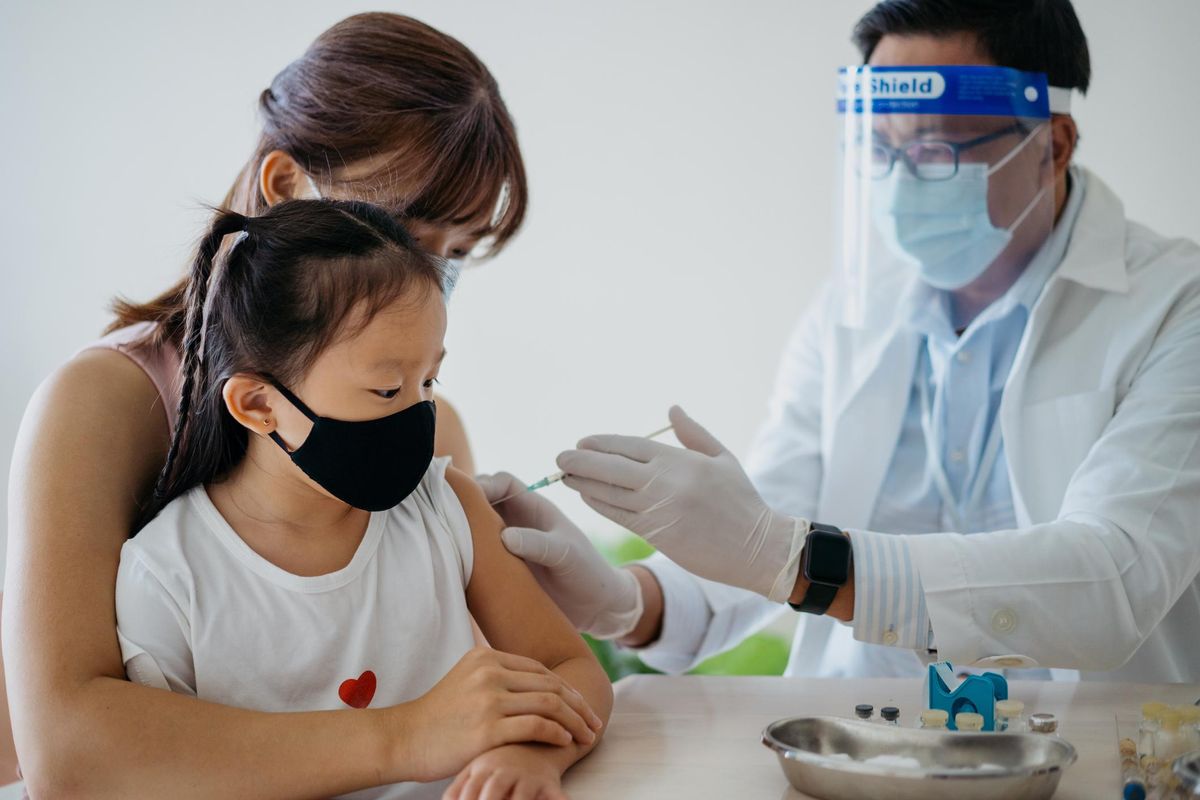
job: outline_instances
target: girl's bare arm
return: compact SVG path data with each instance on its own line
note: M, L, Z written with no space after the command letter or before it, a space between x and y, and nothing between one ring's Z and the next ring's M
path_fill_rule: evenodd
M499 538L505 524L488 503L482 490L467 476L450 467L446 477L461 501L471 526L474 545L474 565L467 593L468 606L493 648L539 660L577 690L606 726L611 711L613 698L611 683L586 644L554 603L541 589L523 561L507 552ZM577 743L564 747L540 748L562 772L594 747L594 742L587 746Z

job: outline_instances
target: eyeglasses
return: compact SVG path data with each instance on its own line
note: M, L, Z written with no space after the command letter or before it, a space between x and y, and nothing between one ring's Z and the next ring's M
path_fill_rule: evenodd
M963 142L954 142L938 140L919 140L909 142L899 147L894 147L877 140L871 140L869 158L866 162L856 159L856 168L872 180L882 179L890 175L897 161L902 161L909 172L919 180L928 181L941 181L951 179L957 174L961 153L1009 135L1029 133L1025 126L1015 123L1009 126Z

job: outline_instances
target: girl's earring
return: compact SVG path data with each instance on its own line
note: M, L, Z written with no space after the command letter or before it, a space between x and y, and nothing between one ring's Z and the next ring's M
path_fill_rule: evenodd
M263 424L266 425L270 425L270 420L268 419L264 419Z

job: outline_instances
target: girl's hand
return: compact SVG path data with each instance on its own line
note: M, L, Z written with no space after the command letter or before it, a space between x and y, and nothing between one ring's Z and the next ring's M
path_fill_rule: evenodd
M561 776L558 769L545 756L539 745L511 745L492 750L477 757L463 770L443 795L443 800L568 800L561 787Z
M584 745L592 744L602 723L576 690L536 660L481 647L468 652L448 674L425 695L396 709L403 710L398 759L400 768L414 780L429 781L451 776L481 754L505 745L522 742L538 742L561 747L576 741Z

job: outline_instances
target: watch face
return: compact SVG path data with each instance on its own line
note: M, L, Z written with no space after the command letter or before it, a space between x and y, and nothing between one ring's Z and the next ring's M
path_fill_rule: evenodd
M813 531L808 536L805 548L804 561L804 574L806 579L814 583L840 586L847 583L851 548L848 537L842 534L823 531Z

